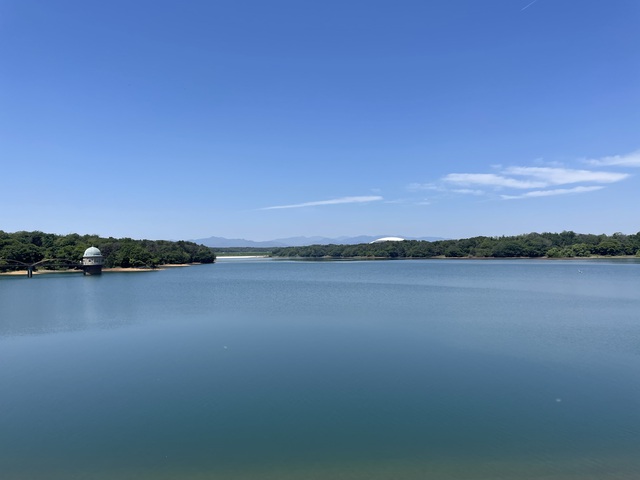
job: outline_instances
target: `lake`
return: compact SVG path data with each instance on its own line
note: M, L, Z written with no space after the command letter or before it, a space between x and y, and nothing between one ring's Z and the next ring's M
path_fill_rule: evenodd
M514 479L567 480L640 478L640 262L633 260L484 260L347 261L221 260L215 264L136 273L109 273L88 278L76 273L0 278L0 477L4 479L196 479L479 480Z

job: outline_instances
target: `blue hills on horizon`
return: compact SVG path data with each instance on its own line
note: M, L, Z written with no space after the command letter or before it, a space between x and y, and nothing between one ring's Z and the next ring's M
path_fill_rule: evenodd
M380 238L398 235L379 235L375 236L367 235L361 235L352 237L344 236L333 238L318 236L313 236L309 237L303 236L290 237L264 241L257 241L242 239L232 239L214 236L192 240L194 242L210 247L224 248L245 247L274 248L272 247L290 247L314 245L340 244L345 245L368 243ZM399 236L408 240L417 240L430 241L445 240L441 237L419 237L421 238Z

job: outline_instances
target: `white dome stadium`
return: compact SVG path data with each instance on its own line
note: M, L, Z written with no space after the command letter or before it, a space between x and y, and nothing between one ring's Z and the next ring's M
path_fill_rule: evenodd
M394 242L405 241L405 239L400 237L384 237L375 240L369 243L373 244L375 243L390 242Z

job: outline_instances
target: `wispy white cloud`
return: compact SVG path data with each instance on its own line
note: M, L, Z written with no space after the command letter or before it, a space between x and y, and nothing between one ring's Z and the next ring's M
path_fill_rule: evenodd
M500 197L506 200L529 198L544 197L562 195L584 193L599 190L605 187L596 185L594 186L579 186L571 188L563 189L541 190L535 190L518 195L500 195Z
M432 190L436 191L443 190L443 188L442 187L432 183L423 183L425 184L417 183L412 183L407 186L407 190L411 191Z
M614 183L628 178L630 174L612 172L581 170L563 168L541 167L510 167L504 170L504 173L519 176L526 176L538 180L546 186L553 185L562 185L576 183Z
M432 200L428 198L419 199L411 198L399 198L391 200L385 200L383 203L387 204L405 206L419 206L430 205L432 204Z
M620 181L628 178L629 174L623 173L544 167L508 167L497 174L489 173L485 174L471 173L454 173L446 175L442 180L448 183L468 186L473 185L511 188L516 189L544 188L550 186L577 183L611 183Z
M297 208L301 208L319 206L343 204L364 203L383 200L383 196L353 196L351 197L343 197L335 199L308 202L296 204L275 206L266 207L259 209L262 210L288 209Z
M479 196L484 195L487 193L483 190L471 189L454 189L453 192L455 193L469 195L474 195Z
M624 155L606 156L601 158L595 159L587 159L584 161L588 164L595 166L619 166L636 167L640 167L640 150L635 150L637 151Z
M558 163L553 164L537 158L533 166L514 166L490 165L492 173L450 173L431 183L413 183L406 188L410 191L430 191L448 194L491 196L504 199L531 198L592 192L601 189L605 186L628 179L632 175L625 172L605 170L595 167L611 166L640 167L640 150L626 155L619 155L581 161L593 165L593 168L568 168Z
M447 183L451 183L461 185L477 185L499 187L504 187L520 189L541 188L546 186L545 182L528 180L521 180L497 174L469 173L453 173L445 176L442 180Z

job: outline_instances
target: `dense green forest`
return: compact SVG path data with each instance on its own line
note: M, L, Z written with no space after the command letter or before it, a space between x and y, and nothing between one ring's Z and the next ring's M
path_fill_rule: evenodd
M112 237L104 238L94 235L80 235L76 234L60 235L45 233L39 231L7 233L0 230L0 269L10 269L8 260L31 264L47 259L64 259L75 262L80 262L87 247L94 246L100 250L104 258L104 267L153 267L165 264L211 263L215 261L215 255L211 248L191 242L182 241L146 240L135 240L128 238L117 239ZM54 268L45 265L41 268Z
M564 231L560 233L532 233L515 236L489 237L483 236L456 240L426 241L408 240L400 242L388 242L352 245L316 245L301 247L273 248L272 256L280 257L331 258L421 258L444 257L486 257L507 258L518 257L537 258L541 257L558 258L635 255L640 257L640 233L629 235L618 233L611 235L580 234L570 231Z

